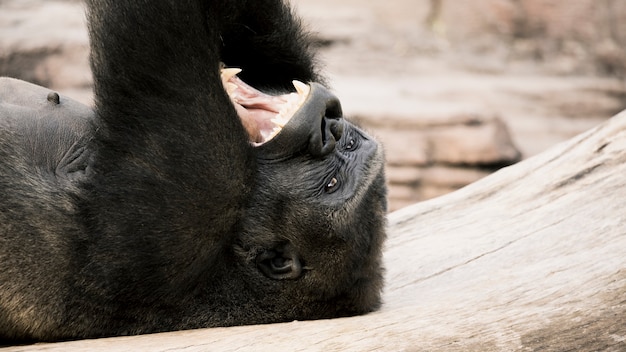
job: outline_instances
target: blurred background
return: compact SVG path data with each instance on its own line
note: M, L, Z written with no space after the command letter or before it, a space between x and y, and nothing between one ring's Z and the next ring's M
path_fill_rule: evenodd
M503 167L532 156L554 145L601 123L626 107L626 0L292 0L291 4L311 31L330 85L342 101L346 116L358 122L382 141L386 148L391 210L453 191ZM81 1L76 0L0 0L0 75L20 78L55 89L87 104L91 103L91 79L88 64L88 44Z

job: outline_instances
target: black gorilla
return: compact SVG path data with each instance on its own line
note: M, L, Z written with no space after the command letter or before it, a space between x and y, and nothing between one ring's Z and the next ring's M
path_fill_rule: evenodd
M87 0L95 99L93 110L46 89L13 79L0 79L0 340L50 340L133 334L180 329L337 317L366 313L379 307L382 283L381 248L384 237L385 190L382 150L373 139L341 117L340 102L319 83L307 37L287 6L279 0Z

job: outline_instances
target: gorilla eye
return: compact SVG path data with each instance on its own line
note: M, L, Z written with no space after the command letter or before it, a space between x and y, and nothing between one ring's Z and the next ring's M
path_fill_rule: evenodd
M354 148L355 144L355 141L352 137L347 144L346 147L347 150L350 150Z
M335 190L338 183L338 182L337 178L333 177L325 187L325 192L330 193L334 191Z

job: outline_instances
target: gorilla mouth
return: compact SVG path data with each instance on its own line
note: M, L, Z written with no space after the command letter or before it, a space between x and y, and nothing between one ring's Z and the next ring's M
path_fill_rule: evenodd
M271 140L278 134L305 102L311 90L307 84L296 80L292 81L297 92L279 95L270 95L262 92L247 84L236 76L243 70L236 68L222 68L220 72L223 86L235 108L249 136L252 145L259 146Z

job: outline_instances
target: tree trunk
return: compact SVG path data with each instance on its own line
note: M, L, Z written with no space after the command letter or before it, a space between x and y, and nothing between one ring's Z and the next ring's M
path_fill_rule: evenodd
M387 281L382 310L371 314L352 318L176 332L150 335L25 346L8 350L71 351L75 350L226 351L254 350L387 351L505 351L626 350L626 113L622 113L604 124L542 154L502 170L454 193L402 209L389 216L389 234L385 254Z

